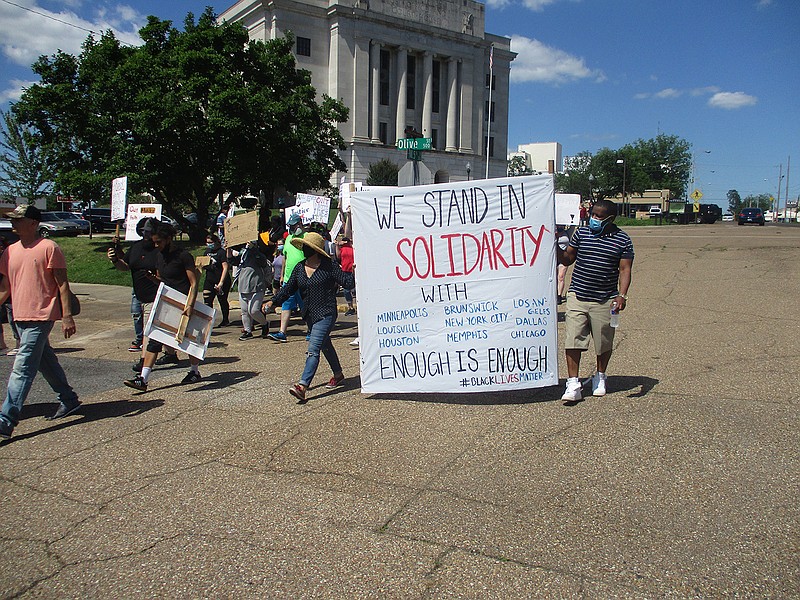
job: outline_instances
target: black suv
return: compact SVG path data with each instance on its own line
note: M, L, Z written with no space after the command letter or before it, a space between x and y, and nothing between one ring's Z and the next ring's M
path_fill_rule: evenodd
M88 208L83 211L83 218L91 223L92 229L95 232L100 233L104 231L114 229L111 217L111 208Z
M738 225L742 225L746 223L754 223L763 226L765 223L765 219L763 211L761 208L750 207L750 208L742 208L738 215Z

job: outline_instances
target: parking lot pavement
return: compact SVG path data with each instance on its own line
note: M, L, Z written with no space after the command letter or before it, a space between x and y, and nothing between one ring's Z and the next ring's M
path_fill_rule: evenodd
M798 371L796 297L800 271L800 228L744 228L720 225L630 228L636 251L629 306L623 313L605 397L567 407L559 401L561 387L503 394L362 396L359 389L355 318L342 317L334 339L348 377L343 388L326 391L327 371L323 365L307 404L299 405L287 394L304 361L303 327L293 324L288 345L257 339L240 343L236 326L216 331L200 384L181 387L182 369L163 371L146 394L131 393L111 370L129 365L130 327L125 289L75 285L84 305L75 338L53 341L84 404L82 413L58 423L40 419L56 406L46 398L47 388L28 406L11 442L0 446L0 489L8 518L1 534L0 597L392 597L396 598L709 597L798 597ZM92 367L106 383L86 389ZM7 378L8 360L1 359L0 376Z

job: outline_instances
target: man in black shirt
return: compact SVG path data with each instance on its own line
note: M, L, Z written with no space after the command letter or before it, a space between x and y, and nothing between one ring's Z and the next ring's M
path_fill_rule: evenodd
M123 271L130 271L133 284L131 306L131 314L134 322L135 338L128 350L132 352L141 352L143 343L143 335L145 316L148 311L149 306L155 298L158 286L147 276L149 272L156 270L156 261L158 252L154 247L151 240L151 236L155 223L155 219L149 218L143 218L137 224L136 229L142 239L133 243L123 257L118 237L114 239L114 246L109 249L107 255L116 269Z

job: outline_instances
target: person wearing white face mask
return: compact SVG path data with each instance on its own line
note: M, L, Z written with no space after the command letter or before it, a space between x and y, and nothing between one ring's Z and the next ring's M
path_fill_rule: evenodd
M593 340L596 353L596 371L592 378L592 396L603 396L606 392L606 370L612 354L615 328L611 326L611 310L623 311L627 303L627 295L631 282L631 273L634 256L633 244L629 236L615 225L616 205L608 200L598 200L590 210L588 227L580 227L575 233L564 251L557 250L560 263L568 266L575 263L566 303L566 319L565 349L568 377L562 400L566 402L576 402L582 399L579 370L582 353L589 349L589 337Z

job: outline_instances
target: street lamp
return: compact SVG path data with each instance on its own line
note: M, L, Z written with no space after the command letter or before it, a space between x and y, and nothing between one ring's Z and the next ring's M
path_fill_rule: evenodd
M622 200L623 216L627 216L626 203L626 176L627 164L624 159L620 158L621 159L617 159L616 164L623 164L623 175L622 196Z
M469 181L470 179L471 167L471 163L469 162L466 163L467 180Z

